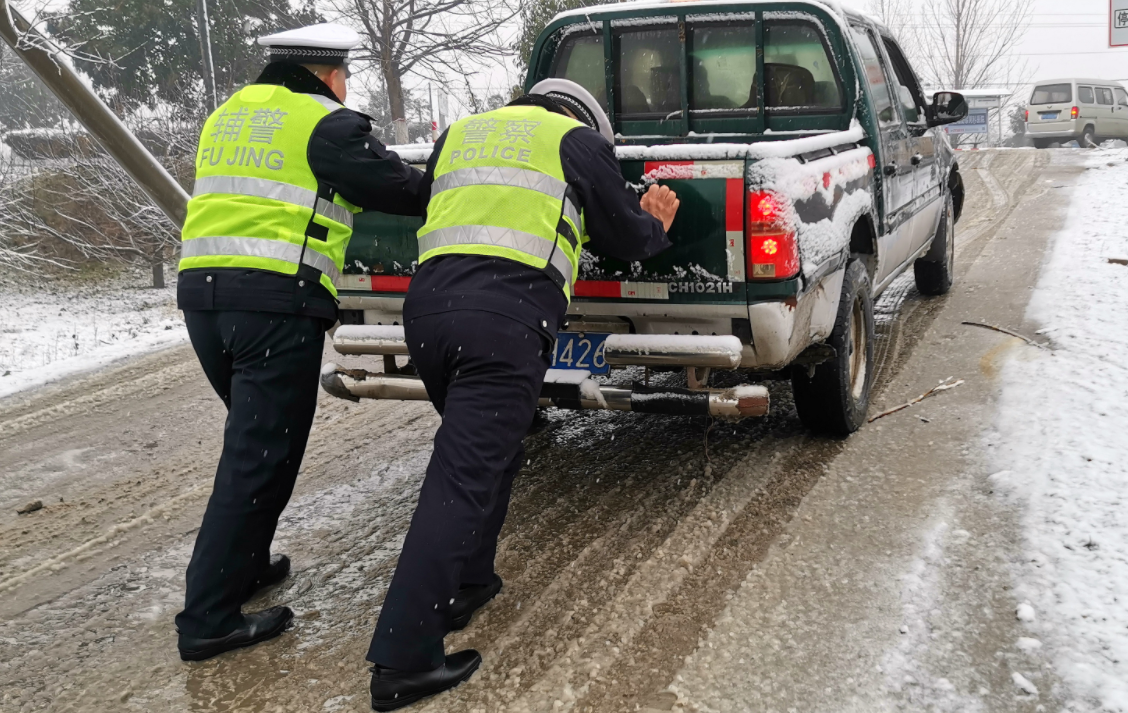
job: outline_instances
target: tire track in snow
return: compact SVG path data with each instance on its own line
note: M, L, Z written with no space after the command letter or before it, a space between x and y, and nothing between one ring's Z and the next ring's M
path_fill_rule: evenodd
M587 444L591 451L580 450L530 488L534 491L544 489L560 500L575 504L579 515L558 529L545 531L548 540L524 539L528 518L535 518L539 497L517 498L506 527L512 534L503 533L504 554L499 554L499 568L507 587L466 632L447 638L448 651L473 645L487 656L476 683L436 700L437 711L495 710L498 698L508 701L525 694L582 640L594 620L613 607L639 569L647 564L694 507L720 485L710 486L711 475L702 473L696 419L660 419L624 413L615 432L618 447L605 438ZM759 444L772 421L745 423L739 438L712 446L714 468L747 457L747 437ZM584 464L589 456L597 459L578 489L559 492L562 472ZM613 487L593 502L587 490L600 490L611 479ZM603 419L585 418L592 435ZM561 452L549 451L558 459Z
M509 706L509 710L522 713L547 710L571 711L602 670L609 669L649 621L655 607L667 601L678 589L694 568L704 560L737 514L744 509L763 485L761 478L733 477L738 465L695 506L651 557L637 569L610 605L596 612L580 637L568 642L566 651L525 694ZM755 461L769 443L761 441L743 463ZM761 477L769 480L779 469L778 454Z
M975 181L964 184L967 197L964 217L956 223L957 285L959 273L966 271L986 242L981 239L993 237L1004 224L1035 180L1048 158L1029 152L999 152L984 150L970 153L971 161L961 157L961 163L971 164L967 175L975 176ZM935 305L935 300L921 296L916 288L911 268L894 281L875 303L875 343L874 347L875 387L887 383L899 362L903 360L904 336L914 320L915 311L922 305ZM991 167L1006 163L1004 176L1014 177L1012 190L1008 191L996 177ZM981 183L990 202L982 200L983 193L977 190L976 183Z
M139 395L159 393L173 388L202 373L193 353L189 347L175 347L148 355L126 365L99 372L87 379L79 377L77 381L45 387L28 392L22 392L0 404L0 424L4 425L0 444L28 430L67 418L93 412L104 406L114 404Z

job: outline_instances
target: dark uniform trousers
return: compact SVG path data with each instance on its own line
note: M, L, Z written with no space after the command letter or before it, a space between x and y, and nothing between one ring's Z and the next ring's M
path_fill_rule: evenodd
M208 638L225 636L242 622L241 607L259 570L267 565L278 519L290 498L305 449L316 406L319 372L324 344L325 321L314 317L277 313L241 311L185 311L185 319L191 342L209 381L228 409L223 448L210 497L188 569L185 609L176 616L177 629L185 635Z
M411 318L404 326L410 353L431 401L442 417L419 499L366 659L379 665L405 671L430 671L444 664L443 638L449 631L449 607L459 587L491 583L498 537L507 512L512 482L523 461L522 441L531 425L545 375L551 361L548 338L522 323L488 311L464 310Z

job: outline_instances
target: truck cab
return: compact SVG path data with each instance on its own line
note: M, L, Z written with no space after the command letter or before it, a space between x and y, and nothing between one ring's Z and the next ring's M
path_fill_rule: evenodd
M583 85L600 101L614 128L616 151L626 180L641 192L654 183L670 185L682 202L669 234L674 247L648 260L629 264L587 251L541 401L546 406L741 417L766 414L770 404L765 379L790 378L800 419L815 431L846 436L863 422L872 383L873 299L910 266L922 293L943 294L952 284L955 224L963 202L963 187L954 155L940 126L966 116L966 103L955 93L925 97L910 64L889 32L865 16L812 1L752 1L744 2L643 2L591 7L560 14L544 29L531 54L525 89L548 77L563 77ZM346 398L425 398L425 392L397 369L394 355L407 353L399 324L403 300L417 265L416 219L367 212L357 218L340 292L344 318L333 339L342 353L385 355L385 374L326 367L322 382L327 391ZM423 164L430 154L427 146L394 147L406 161ZM684 380L650 385L651 372L685 372Z

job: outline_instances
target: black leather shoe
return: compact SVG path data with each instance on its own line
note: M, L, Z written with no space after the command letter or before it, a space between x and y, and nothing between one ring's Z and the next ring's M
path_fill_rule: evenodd
M289 575L291 568L291 562L287 555L281 554L275 554L270 557L268 565L250 585L243 602L249 601L262 589L276 584L282 581Z
M405 672L373 665L370 688L372 709L376 711L392 711L409 705L429 696L434 695L457 686L471 677L481 664L481 656L476 650L466 650L446 656L444 665L435 670L423 672Z
M244 615L244 623L234 631L223 637L207 639L180 635L178 645L181 659L185 661L202 661L232 650L253 645L276 637L286 629L293 617L293 611L287 606L275 606L260 612Z
M450 609L450 622L451 630L462 630L469 624L474 613L494 598L500 591L502 587L502 579L495 573L493 582L487 585L466 587L459 590Z

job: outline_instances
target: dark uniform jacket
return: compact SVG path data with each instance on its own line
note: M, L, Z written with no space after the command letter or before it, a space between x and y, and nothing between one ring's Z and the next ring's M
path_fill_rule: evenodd
M422 173L404 163L371 134L370 116L350 110L341 110L328 115L317 125L308 148L309 164L318 180L355 205L365 209L410 216L420 215ZM267 271L239 268L189 269L180 273L178 283L178 307L183 310L238 310L301 314L325 319L331 323L337 321L337 304L330 293L316 281L306 281L306 293L295 299L296 277ZM340 101L328 86L305 68L294 64L276 62L267 66L255 83L279 85L297 93L318 94ZM214 276L212 282L206 282L206 275Z
M522 322L554 340L566 313L567 301L561 289L544 273L531 267L502 258L450 255L428 259L413 278L404 309L404 319L459 309L483 310L505 315ZM560 152L565 180L573 190L575 203L583 211L587 233L591 239L584 249L624 261L640 261L663 251L671 245L660 221L641 209L638 195L627 185L612 146L597 131L580 126L567 134L561 143ZM436 163L446 138L445 132L436 143L420 188L425 218Z

